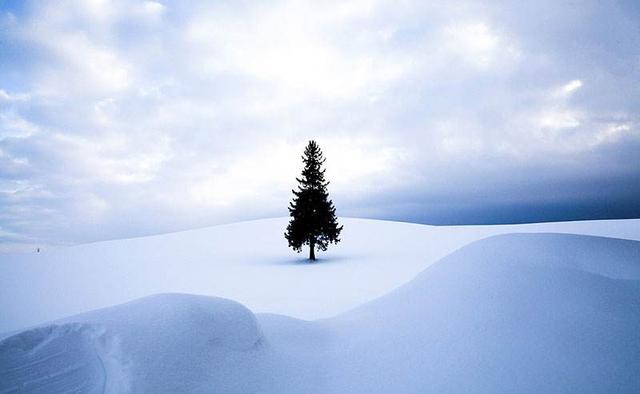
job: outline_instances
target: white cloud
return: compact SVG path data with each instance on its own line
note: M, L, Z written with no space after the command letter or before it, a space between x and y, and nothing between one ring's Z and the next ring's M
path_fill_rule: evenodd
M316 6L302 2L285 2L265 12L228 16L225 20L213 15L201 15L189 23L186 32L186 39L193 45L194 59L199 65L198 72L242 74L265 83L286 95L285 102L296 101L309 97L319 97L325 99L348 99L357 98L383 87L385 83L399 78L405 71L407 66L401 58L389 58L372 46L364 53L342 46L341 37L332 37L331 29L335 29L337 23L367 12L368 7L356 7L347 11L340 4Z
M589 121L589 114L573 105L570 99L573 94L583 86L583 82L577 78L566 83L548 90L546 97L541 102L541 110L533 116L532 122L542 143L547 143L552 150L556 149L578 151L589 147L589 143L582 136L585 132L575 134L574 129L579 128Z
M566 109L549 109L544 111L539 115L538 120L539 125L543 128L556 129L574 128L580 126L581 122L580 119L583 115L578 111Z
M592 146L596 146L604 143L611 142L615 142L617 139L626 134L632 133L634 130L630 121L625 123L613 123L607 124L598 130L597 130L591 143Z
M442 45L450 52L454 54L460 59L479 68L486 69L496 62L503 60L516 60L520 55L520 51L511 43L497 33L487 24L483 22L470 22L468 23L456 23L448 25L443 28Z
M286 203L300 169L299 156L307 140L317 139L326 153L331 195L361 205L374 204L379 195L407 189L406 200L420 193L448 193L486 180L481 170L495 166L512 172L511 162L536 168L588 154L637 137L635 75L620 73L628 52L607 36L594 52L579 15L538 25L535 13L524 15L518 8L468 2L352 1L203 2L104 0L38 2L18 14L2 13L0 38L9 44L0 85L0 179L33 185L1 201L13 215L0 223L24 228L24 233L85 239L104 237L96 228L111 228L113 238L133 226L137 231L180 228L268 214L286 214ZM618 25L613 24L611 39L638 40ZM558 3L555 15L563 16L567 8ZM615 21L606 7L602 20ZM597 51L615 51L597 59ZM130 214L131 225L118 221ZM449 168L464 167L458 174Z
M111 133L103 135L94 135L89 138L59 134L54 135L53 142L58 149L65 152L68 171L81 175L85 178L97 183L131 184L148 182L154 179L161 167L170 156L170 149L169 138L165 136L153 136L153 145L146 143L143 150L139 144L140 138L130 138L122 134Z
M554 89L551 93L551 98L558 100L563 100L569 98L583 86L582 80L578 79L574 79Z
M581 80L573 80L566 84L561 87L561 92L567 95L574 93L577 90L583 86L583 84Z
M8 111L6 112L0 112L0 141L9 138L18 138L22 139L30 137L39 131L39 127L35 124L12 112Z
M21 101L25 101L30 99L30 95L28 94L23 93L13 94L6 91L2 89L0 89L0 102L10 102Z
M57 6L65 9L72 17L76 17L80 19L87 19L94 23L107 24L111 24L128 19L134 19L139 22L142 21L156 21L166 12L166 6L159 2L150 0L138 0L134 1L122 0L66 0L62 6L58 5ZM69 21L69 16L58 16L58 17ZM49 8L47 12L53 12Z
M136 12L144 16L152 18L157 18L162 15L166 11L166 7L162 4L156 1L145 0L140 3L137 3L133 5L134 12Z
M119 56L117 52L105 45L94 42L83 32L52 32L47 30L36 32L40 36L34 39L52 51L60 63L44 67L42 75L38 79L39 93L52 96L66 96L72 94L89 95L119 92L129 87L131 80L130 70L131 66Z

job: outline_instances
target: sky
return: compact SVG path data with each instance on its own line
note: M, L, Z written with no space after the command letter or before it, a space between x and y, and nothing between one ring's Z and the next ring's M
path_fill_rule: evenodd
M262 1L92 0L0 1L0 252L146 235L264 217L284 216L302 164L299 158L307 141L314 138L325 152L329 191L339 215L438 224L498 223L640 217L640 3L633 1L384 1Z

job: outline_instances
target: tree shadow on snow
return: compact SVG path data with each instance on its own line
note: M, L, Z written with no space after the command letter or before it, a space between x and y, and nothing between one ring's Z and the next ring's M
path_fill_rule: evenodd
M325 256L317 257L315 261L312 261L305 257L300 256L289 259L279 260L272 260L267 263L273 265L281 265L304 266L323 265L327 264L340 263L348 262L350 260L354 260L357 258L354 256L336 255L338 256Z

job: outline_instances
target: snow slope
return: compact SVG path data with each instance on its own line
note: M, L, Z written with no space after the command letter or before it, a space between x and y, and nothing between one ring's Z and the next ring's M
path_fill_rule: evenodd
M153 294L175 292L208 295L233 299L258 312L269 312L305 319L328 318L382 295L407 282L432 263L470 242L495 234L515 232L563 232L633 239L640 239L640 220L618 220L495 226L430 226L384 221L341 218L345 226L340 244L319 255L320 260L314 265L306 265L305 254L296 255L288 248L283 236L287 218L246 222L149 237L103 242L53 250L40 253L0 255L0 333L83 312L122 303Z
M413 281L388 295L334 319L331 324L341 337L340 351L347 355L333 366L337 375L331 391L393 392L401 386L400 392L556 392L605 393L638 392L640 388L640 242L615 239L559 234L506 234L478 241L446 257L423 272ZM384 373L356 373L356 371L384 371Z
M18 388L54 392L66 390L120 392L327 393L373 392L388 393L461 392L636 392L640 391L640 242L592 236L550 233L500 235L478 240L431 264L411 281L381 297L335 317L311 322L273 314L255 314L235 302L212 297L169 294L147 297L137 301L68 318L11 336L0 342L0 393ZM387 260L385 267L402 266L402 261ZM325 266L344 266L336 261Z

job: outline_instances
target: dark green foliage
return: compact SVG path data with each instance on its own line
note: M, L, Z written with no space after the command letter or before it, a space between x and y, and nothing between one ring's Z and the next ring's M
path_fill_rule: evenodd
M298 191L292 190L294 196L289 208L291 219L284 237L288 240L289 246L299 253L304 245L309 245L310 249L309 260L315 260L315 248L325 251L330 243L336 243L340 242L339 235L343 227L338 225L333 203L328 197L327 186L329 182L325 181L324 175L325 171L321 166L325 161L318 145L313 140L308 143L302 158L304 165L301 178L296 178L299 184Z

